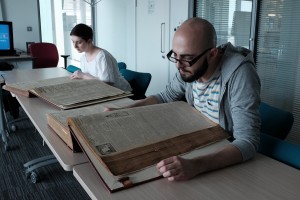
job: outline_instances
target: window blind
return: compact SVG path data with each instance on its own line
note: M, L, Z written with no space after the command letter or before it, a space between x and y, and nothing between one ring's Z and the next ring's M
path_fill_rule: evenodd
M262 83L261 94L262 101L274 106L293 113L295 119L293 127L287 139L292 142L300 144L300 64L299 60L300 34L300 17L299 13L300 5L300 1L288 0L263 0L259 2L257 45L256 60L257 70Z
M196 16L203 18L207 20L213 24L216 30L218 39L217 43L218 45L230 42L234 45L239 46L243 46L249 49L249 41L251 30L252 1L232 0L197 0L195 6L196 12Z

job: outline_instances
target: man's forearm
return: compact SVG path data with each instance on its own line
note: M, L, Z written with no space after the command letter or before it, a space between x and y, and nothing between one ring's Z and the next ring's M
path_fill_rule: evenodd
M195 174L199 174L210 171L223 168L232 165L239 163L243 161L242 155L239 149L231 144L229 144L222 149L215 152L211 154L206 155L193 159Z

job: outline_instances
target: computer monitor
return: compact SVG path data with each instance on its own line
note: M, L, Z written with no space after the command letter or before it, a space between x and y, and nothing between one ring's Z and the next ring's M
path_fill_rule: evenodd
M13 26L12 22L6 21L0 21L0 56L11 56L16 54L15 49L14 51L13 33Z

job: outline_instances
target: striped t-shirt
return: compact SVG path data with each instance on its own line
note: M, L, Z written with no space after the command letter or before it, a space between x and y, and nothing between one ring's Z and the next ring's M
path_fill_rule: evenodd
M202 82L194 81L193 84L194 107L207 117L214 122L219 124L219 100L221 84L220 68L218 68L213 75L210 80L204 83Z

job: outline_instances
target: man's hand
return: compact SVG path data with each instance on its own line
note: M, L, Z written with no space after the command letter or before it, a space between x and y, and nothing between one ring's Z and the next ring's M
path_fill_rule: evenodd
M224 147L212 153L190 159L186 159L178 156L174 156L163 160L158 163L156 167L160 173L170 181L179 181L186 180L190 179L199 174L210 171L223 168L228 166L242 162L243 160L240 150L232 144L229 144Z
M196 175L197 175L197 171L195 169L193 162L193 160L185 159L181 157L177 156L173 156L173 157L168 158L161 161L156 165L156 167L161 174L170 181L179 181L186 180L190 179Z
M109 107L105 107L104 110L104 112L112 111L121 109L123 108L117 108Z

